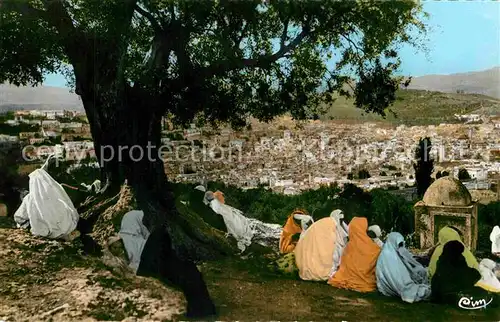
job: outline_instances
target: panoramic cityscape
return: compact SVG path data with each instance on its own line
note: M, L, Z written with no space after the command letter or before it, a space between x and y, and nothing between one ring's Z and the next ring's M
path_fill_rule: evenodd
M456 122L436 125L418 126L395 125L379 122L311 121L300 125L289 118L283 118L271 124L255 123L251 130L236 131L226 128L215 134L212 128L197 128L193 123L188 129L174 129L168 121L164 121L163 134L159 151L165 164L166 172L171 180L198 184L208 181L218 181L241 188L249 189L265 186L279 193L296 194L309 189L316 189L323 185L353 183L364 189L383 188L404 190L415 185L414 171L415 149L420 138L429 137L432 143L429 157L435 161L435 173L445 171L458 178L461 169L465 169L469 176L464 182L470 190L490 190L500 178L500 115L463 114L455 116ZM30 131L13 133L10 129L0 136L3 149L17 148L22 151L23 160L28 164L41 164L52 154L66 161L98 163L88 122L84 113L73 111L59 111L23 110L6 114L2 122L13 129L28 127ZM124 149L121 153L139 156L136 152ZM360 179L358 173L365 169L369 175Z

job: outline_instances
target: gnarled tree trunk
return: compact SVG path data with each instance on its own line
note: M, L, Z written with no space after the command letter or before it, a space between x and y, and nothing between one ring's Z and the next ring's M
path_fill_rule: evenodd
M133 189L137 202L138 208L144 211L144 224L151 232L164 226L171 237L173 247L181 258L193 260L213 259L223 255L233 253L234 248L224 237L223 233L211 227L195 214L184 208L181 214L177 208L175 200L164 170L164 164L160 153L161 141L161 122L162 114L153 110L155 105L140 91L131 87L113 92L108 90L106 98L93 92L80 94L90 122L96 155L101 165L103 180L109 179L112 186L122 185L125 179Z

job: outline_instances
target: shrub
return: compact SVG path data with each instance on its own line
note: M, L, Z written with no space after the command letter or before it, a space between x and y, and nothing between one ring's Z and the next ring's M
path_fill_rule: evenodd
M490 234L492 230L495 225L500 225L500 201L496 201L487 205L479 205L478 214L478 239L477 250L481 251L490 252L491 248Z
M380 189L367 192L357 186L350 184L346 185L342 191L336 186L324 186L314 190L308 190L299 195L289 196L276 193L262 188L252 189L244 191L233 186L226 186L221 183L209 182L208 187L211 191L219 190L224 191L226 202L230 205L243 211L246 216L272 223L284 224L287 218L294 209L299 208L306 209L316 221L329 215L335 209L340 209L344 212L346 221L350 221L354 217L366 217L370 224L378 224L385 232L397 231L405 235L413 232L414 224L412 204L401 197ZM185 189L193 189L194 185L188 187L184 184L176 184L176 186L185 186L186 188L177 187L177 191Z

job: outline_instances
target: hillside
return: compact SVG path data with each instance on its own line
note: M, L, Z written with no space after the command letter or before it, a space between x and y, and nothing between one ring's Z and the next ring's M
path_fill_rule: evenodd
M465 93L476 93L500 99L500 66L488 70L446 75L428 75L413 78L409 87L410 89L429 90L450 93L455 93L458 91L462 91Z
M399 90L397 94L397 98L391 109L396 113L397 117L388 112L385 121L398 124L419 125L439 124L445 122L457 122L454 118L454 114L461 114L470 113L475 111L488 112L492 114L500 114L500 100L482 95L478 94L467 94L447 93L418 90ZM381 116L366 113L362 110L354 107L354 100L340 97L328 108L326 115L322 117L325 119L371 121L384 121Z
M438 124L444 122L455 122L453 114L462 114L477 111L482 114L500 114L500 100L480 94L464 94L433 92L421 90L400 90L397 95L397 100L392 108L397 117L389 113L385 121L398 124L402 123L412 125ZM0 88L0 113L10 110L32 109L47 110L78 110L83 111L82 103L78 95L69 92L67 88L50 87L46 86L32 87L19 87L3 84ZM384 121L383 117L365 113L361 110L354 107L352 100L339 97L328 109L327 113L322 119L350 120L363 121Z
M79 96L74 93L70 93L68 88L51 87L47 86L31 87L24 86L18 87L8 84L0 84L0 113L11 110L35 109L42 110L78 110L83 111L83 106Z

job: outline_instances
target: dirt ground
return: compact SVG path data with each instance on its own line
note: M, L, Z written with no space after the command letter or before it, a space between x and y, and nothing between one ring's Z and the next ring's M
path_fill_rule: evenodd
M127 278L116 275L96 258L82 255L77 241L72 243L44 240L32 237L29 233L16 229L0 228L0 321L100 321L105 320L122 321L158 321L181 320L185 304L182 295L153 280L139 277ZM491 310L466 311L428 303L406 304L395 298L390 298L377 294L362 294L336 289L324 283L311 283L280 275L267 268L268 260L261 255L244 259L231 259L207 263L200 266L219 312L218 321L268 321L272 320L347 321L500 321L500 312Z
M0 321L100 321L104 320L119 321L124 320L128 321L143 320L159 321L170 320L183 313L185 304L182 293L167 288L155 280L138 277L131 279L116 275L96 258L82 255L77 242L70 243L33 238L29 233L21 230L0 228Z

